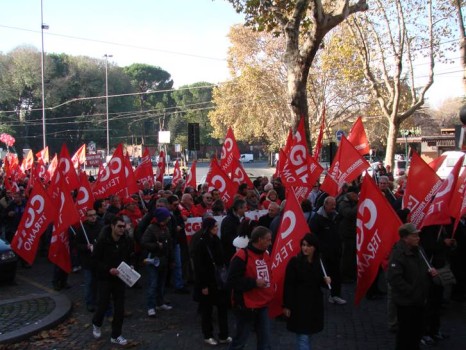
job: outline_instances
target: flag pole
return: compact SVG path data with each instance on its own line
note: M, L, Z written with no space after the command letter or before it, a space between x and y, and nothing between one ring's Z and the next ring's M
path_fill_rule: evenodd
M83 225L82 219L81 221L80 219L80 224L83 231L83 233L87 242L88 246L89 245L91 244L88 238L87 232L86 231ZM73 228L70 225L70 227L73 231L75 234L76 235L77 235Z
M326 267L324 267L322 259L318 259L320 260L320 264L325 278L329 276L327 274L325 268ZM330 284L328 282L327 285L330 291L332 289Z

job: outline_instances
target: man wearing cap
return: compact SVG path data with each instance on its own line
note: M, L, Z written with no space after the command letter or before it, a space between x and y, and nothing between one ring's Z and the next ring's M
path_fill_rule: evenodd
M392 299L397 308L398 324L398 329L396 341L396 350L402 350L409 349L415 350L420 348L420 342L423 332L423 323L424 311L428 295L431 278L436 276L437 272L434 268L430 268L419 245L420 238L418 229L411 223L407 223L400 226L398 230L400 238L393 248L390 257L388 272L388 281L392 290Z
M143 234L141 240L141 246L147 253L145 261L147 266L148 278L147 303L147 312L149 317L155 317L156 310L169 310L173 308L164 302L164 294L165 282L167 278L168 269L171 262L172 244L171 236L167 225L171 218L171 214L167 208L160 207L155 210L153 216L154 218Z
M358 195L359 189L355 186L349 186L341 201L338 203L338 212L340 215L339 232L342 242L341 272L342 282L351 283L356 281L357 272L356 259L356 223L359 197Z

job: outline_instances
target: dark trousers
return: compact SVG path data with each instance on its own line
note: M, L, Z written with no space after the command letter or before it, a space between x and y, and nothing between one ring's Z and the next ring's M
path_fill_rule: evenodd
M324 257L322 260L328 276L331 278L331 296L341 296L341 283L340 260L340 256L333 256L329 257Z
M441 309L444 289L443 286L432 284L430 287L429 294L426 307L425 316L424 321L425 319L425 334L432 337L440 331L440 327Z
M357 252L356 247L356 237L349 238L342 238L342 247L341 268L341 272L342 280L346 282L355 282L357 278L357 260L356 256Z
M405 306L397 305L398 329L396 340L396 350L420 350L420 342L424 329L423 325L424 311L424 306Z
M102 325L104 316L107 310L111 298L112 298L114 311L113 314L112 329L111 338L118 338L122 333L122 328L124 315L125 285L122 281L113 278L110 280L98 280L98 297L97 308L92 321L94 325L101 327Z
M257 342L256 350L270 350L271 348L270 320L268 316L268 307L257 309L234 309L236 328L236 334L234 335L232 343L230 343L229 350L242 350L246 345L251 330L256 330Z
M217 308L217 314L219 330L219 339L226 339L229 333L228 326L228 308L227 304L222 304L214 305L207 301L202 300L199 305L199 310L201 314L201 325L204 339L208 339L213 337L213 318L212 320L213 307L216 306Z

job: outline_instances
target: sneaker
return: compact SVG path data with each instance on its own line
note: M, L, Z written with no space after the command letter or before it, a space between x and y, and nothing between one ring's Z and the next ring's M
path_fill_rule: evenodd
M149 308L147 313L149 317L155 317L156 315L156 310L153 308L150 309Z
M430 346L435 344L436 343L432 337L428 336L423 336L421 339L421 344L424 345Z
M94 338L98 339L99 338L101 337L101 327L99 327L93 324L92 327L93 325L93 334Z
M213 338L207 338L209 339L204 339L204 341L205 343L213 346L218 345L218 342Z
M111 343L116 344L122 345L124 345L122 346L127 345L128 341L122 336L120 335L119 337L115 338L111 338Z
M156 310L162 310L167 311L172 309L173 307L169 305L165 304L163 304L159 306L156 306Z
M329 296L328 301L333 304L343 305L347 303L346 300L345 300L338 296Z
M221 344L228 344L232 342L232 337L228 337L224 339L219 339L218 343L219 342Z

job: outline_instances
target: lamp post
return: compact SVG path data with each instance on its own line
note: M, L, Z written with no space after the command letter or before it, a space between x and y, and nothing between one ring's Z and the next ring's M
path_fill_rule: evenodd
M45 92L44 71L45 71L44 66L45 57L44 56L44 28L45 30L49 29L49 26L43 23L43 0L41 0L41 56L41 81L42 97L41 95L42 101L42 121L43 143L43 147L45 150L46 144L46 125L45 104Z
M106 108L106 138L107 154L107 158L110 154L109 153L110 148L109 145L109 117L108 96L108 58L114 57L112 56L114 55L106 54L104 55L105 59L105 88Z
M411 136L411 131L407 130L401 130L400 132L403 137L404 135L405 141L405 156L407 166L409 162L408 155L408 139L407 141L408 136Z

